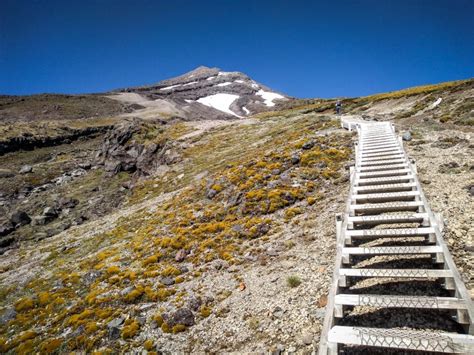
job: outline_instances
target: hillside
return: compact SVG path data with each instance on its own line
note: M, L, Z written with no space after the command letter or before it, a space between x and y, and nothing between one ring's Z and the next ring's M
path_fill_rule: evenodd
M353 160L353 134L339 128L339 118L333 114L334 100L301 100L278 94L241 73L223 73L219 69L199 68L180 77L144 87L121 89L107 94L84 95L84 109L76 96L66 97L72 104L57 103L74 109L49 115L55 96L8 98L0 108L1 156L0 183L0 245L3 254L0 264L0 351L14 353L82 351L123 352L131 351L166 352L311 352L317 348L332 270L335 247L334 214L343 211L348 191L348 168ZM345 114L372 120L391 120L401 132L411 132L406 142L409 154L417 161L419 176L433 209L450 221L444 235L469 290L474 291L473 157L474 87L473 79L342 101ZM216 95L232 95L233 100L213 101Z

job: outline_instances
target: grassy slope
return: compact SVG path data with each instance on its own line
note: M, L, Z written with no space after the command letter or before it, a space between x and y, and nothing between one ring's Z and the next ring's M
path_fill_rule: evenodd
M185 329L181 326L170 327L161 317L162 312L181 307L186 296L186 282L199 277L212 260L220 259L233 264L246 263L243 254L250 248L258 248L267 237L304 210L305 206L324 202L324 191L344 181L341 173L342 165L350 156L350 135L333 128L337 123L326 118L296 111L291 115L264 118L254 125L224 127L206 134L195 142L186 152L187 160L182 170L172 171L163 177L145 183L135 191L134 202L155 195L167 189L183 188L172 200L163 204L154 212L135 213L123 220L112 230L90 238L71 232L67 245L73 245L65 251L61 239L47 247L35 246L43 253L42 260L35 268L36 276L23 285L3 285L2 306L13 305L19 314L8 325L0 328L2 336L0 343L4 350L29 351L33 349L45 351L73 349L92 350L102 346L119 349L118 344L105 342L107 322L121 314L127 314L129 319L121 332L121 338L127 342L119 350L138 349L144 345L133 340L141 327L134 315L136 305L146 302L154 302L155 321L159 323L163 332L179 332ZM193 272L184 272L174 260L175 252L181 249L193 251L186 261L193 266ZM31 259L31 251L26 244L19 253L23 255L16 264L7 265L6 276L18 266ZM159 279L165 276L174 277L176 284L168 287L159 284ZM62 338L61 334L67 329L76 330L79 326L83 330L73 337ZM301 150L302 144L312 138L319 144L308 150ZM197 317L206 317L212 310L213 304L199 310ZM301 155L301 164L293 165L290 158L295 154ZM208 179L195 180L196 175L203 172L208 172ZM218 194L212 200L205 196L211 188ZM327 137L318 133L325 129L334 130ZM86 282L92 275L97 278L91 282ZM129 285L131 290L121 293Z
M200 277L212 261L218 259L237 265L247 262L243 256L246 251L264 246L265 240L311 204L324 206L325 192L344 182L342 168L350 153L350 135L334 129L338 124L313 113L332 111L334 100L293 100L280 107L282 111L259 114L257 124L246 126L233 126L216 129L202 136L192 138L190 147L185 151L185 162L161 177L146 181L136 188L130 199L130 205L169 191L178 191L171 201L165 202L155 210L132 213L107 232L98 234L72 229L68 236L67 249L61 239L35 246L22 245L16 262L3 266L1 307L13 306L18 312L16 318L0 328L0 349L28 352L34 349L43 351L107 349L124 351L143 348L146 344L134 340L141 327L135 312L137 305L153 301L154 319L164 332L182 332L184 327L170 327L161 317L161 313L183 306L187 282ZM377 103L411 97L426 105L437 95L443 95L448 106L461 91L472 88L473 80L409 89L391 93L346 100L345 108L358 113ZM127 315L128 319L120 334L125 344L107 343L107 322L121 314ZM35 277L20 285L6 283L19 267L31 261L33 255L37 259L34 268ZM469 96L452 107L443 107L438 116L460 112L463 119L455 118L455 123L466 123L464 115L470 115ZM182 249L193 251L186 261L194 267L187 273L173 260L176 252ZM198 321L213 311L213 303L197 312ZM167 287L159 284L160 277L172 277L177 284ZM308 150L302 150L303 143L312 138L320 144ZM300 154L301 162L295 167L289 162L294 154ZM64 338L60 335L65 331L81 329L76 335ZM212 188L217 194L211 200L205 196ZM321 130L329 130L329 136L320 135ZM131 285L129 292L120 293Z
M124 108L122 104L114 100L104 97L96 95L70 95L48 94L39 94L41 95L21 96L0 96L0 122L36 121L47 120L55 121L60 120L73 120L94 117L101 117L114 115L123 112Z

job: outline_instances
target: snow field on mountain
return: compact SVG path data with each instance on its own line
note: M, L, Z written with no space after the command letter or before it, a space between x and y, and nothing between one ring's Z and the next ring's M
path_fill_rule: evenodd
M281 95L276 93L268 92L263 90L259 90L256 94L260 96L264 99L264 104L269 107L275 106L275 104L273 101L273 100L278 99L284 99L284 96Z
M226 113L239 117L237 114L230 110L230 106L234 101L240 97L239 95L228 94L222 93L218 93L220 94L216 94L200 98L196 101L209 107L211 107Z

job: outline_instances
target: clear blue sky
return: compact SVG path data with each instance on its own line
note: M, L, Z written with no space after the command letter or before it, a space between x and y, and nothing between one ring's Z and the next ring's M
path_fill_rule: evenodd
M359 96L417 85L474 77L474 0L393 0L341 1L257 0L253 1L157 0L72 0L50 1L0 0L0 94L26 94L46 92L65 93L99 92L117 88L151 83L181 74L200 65L216 66L228 71L241 71L276 90L298 97Z

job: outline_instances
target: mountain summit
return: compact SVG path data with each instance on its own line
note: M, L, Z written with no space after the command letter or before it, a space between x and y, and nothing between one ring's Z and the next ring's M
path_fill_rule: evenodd
M170 114L170 110L176 116L183 118L216 119L242 118L259 112L266 111L275 106L278 101L285 100L289 98L253 80L245 74L240 72L225 72L218 68L212 68L201 66L180 76L166 80L147 86L127 88L118 90L119 93L135 93L145 97L148 101L152 101L155 108L159 106L163 108L164 113Z

